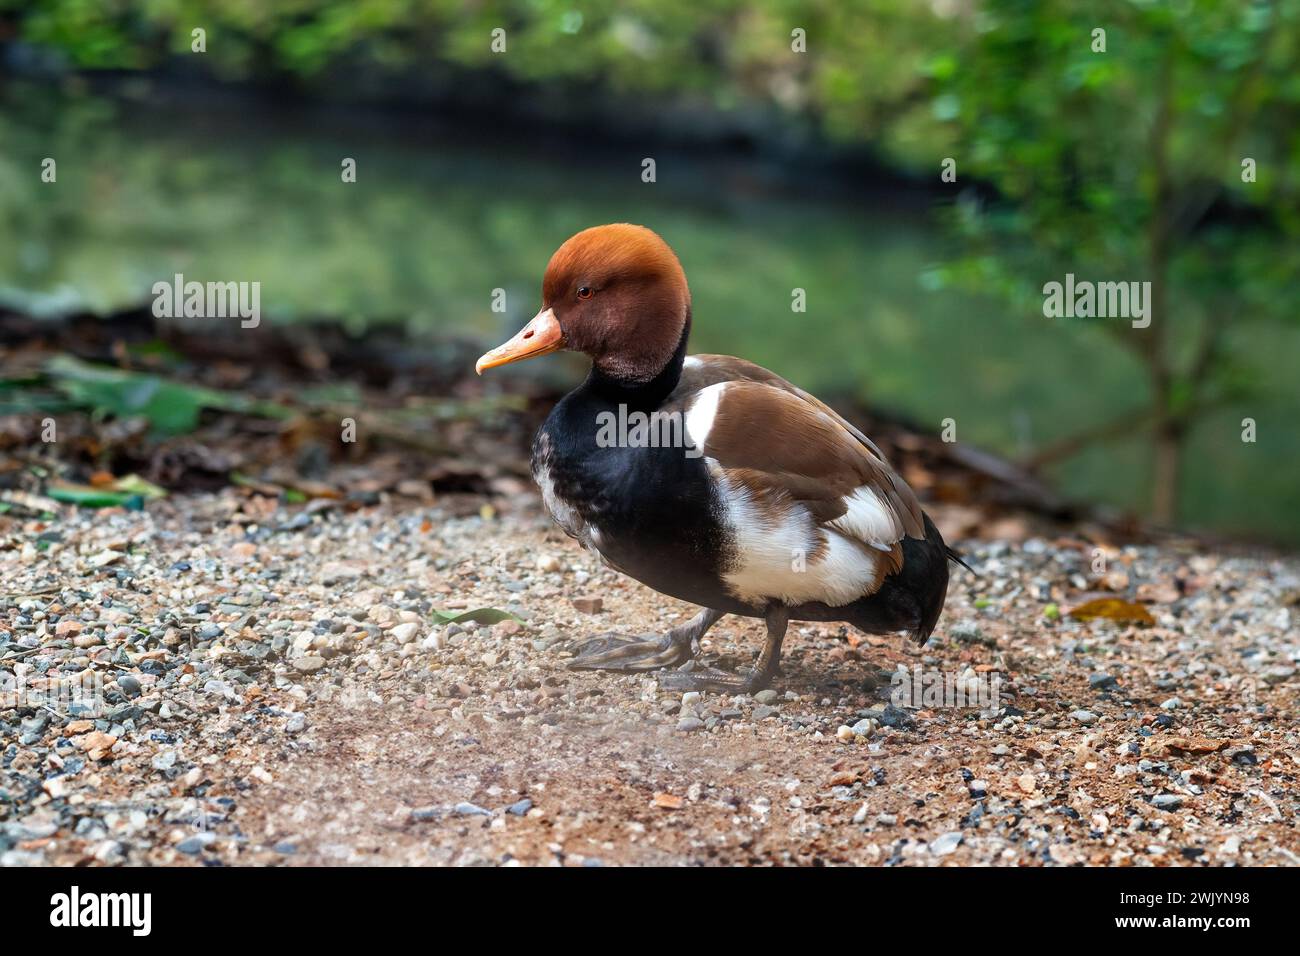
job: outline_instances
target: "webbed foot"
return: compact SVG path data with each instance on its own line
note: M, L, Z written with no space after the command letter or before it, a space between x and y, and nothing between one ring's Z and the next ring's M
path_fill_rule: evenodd
M714 668L699 668L666 674L659 677L660 688L674 691L718 691L736 694L752 694L767 688L778 672L782 644L788 621L788 608L774 601L768 607L766 615L767 636L762 650L753 667L740 674L732 673Z
M676 692L697 691L710 691L734 694L754 694L768 687L775 675L775 668L766 671L750 668L744 673L734 673L714 668L701 668L688 671L676 671L658 676L659 687L663 690Z
M692 649L689 643L683 644L674 641L671 633L661 637L652 635L631 638L610 634L600 635L573 646L574 657L566 664L570 670L597 669L634 672L651 670L679 665L692 658Z
M723 612L705 608L688 623L674 628L662 636L648 635L634 638L622 637L615 634L604 634L581 642L571 647L575 656L566 666L570 669L595 669L636 672L676 666L693 659L698 650L699 640L707 630L723 616Z

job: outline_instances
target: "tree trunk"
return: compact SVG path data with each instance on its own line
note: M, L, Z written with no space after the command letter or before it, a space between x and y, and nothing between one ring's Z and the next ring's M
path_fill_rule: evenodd
M1186 429L1175 419L1163 417L1157 422L1154 438L1154 457L1152 481L1152 520L1159 525L1170 527L1178 520L1180 481Z
M1168 312L1166 284L1171 247L1170 229L1173 212L1173 187L1169 167L1168 144L1173 118L1172 58L1167 54L1160 70L1160 93L1151 138L1154 180L1151 217L1148 228L1148 266L1150 274L1149 327L1144 330L1144 350L1148 373L1151 377L1153 405L1156 411L1150 518L1159 524L1171 527L1177 516L1182 424L1173 410L1173 374L1168 353Z

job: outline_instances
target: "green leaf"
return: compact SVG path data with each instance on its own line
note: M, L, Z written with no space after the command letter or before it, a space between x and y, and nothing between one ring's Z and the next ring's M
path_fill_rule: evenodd
M106 367L97 367L63 356L56 356L48 365L57 387L74 402L99 414L121 418L142 417L147 419L155 432L165 435L185 434L197 426L202 402L193 390L166 382L156 376L127 372Z
M145 417L155 433L163 436L183 434L193 431L197 426L202 409L207 408L279 418L288 417L292 411L274 403L251 400L232 393L174 382L155 375L90 364L66 355L51 358L45 367L56 387L77 405L92 410L95 414L119 417Z
M144 496L138 492L120 491L75 485L59 485L48 487L45 491L46 496L57 501L93 508L120 507L138 511L143 508Z
M491 625L506 620L513 620L524 624L523 618L509 612L495 608L485 607L463 612L443 611L435 610L431 612L432 616L441 623L458 623L468 621Z
M164 489L148 481L133 473L113 481L108 487L112 491L137 495L145 499L150 500L166 497L167 493Z

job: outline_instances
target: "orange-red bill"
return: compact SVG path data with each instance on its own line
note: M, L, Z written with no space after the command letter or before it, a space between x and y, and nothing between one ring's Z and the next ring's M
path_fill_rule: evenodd
M476 363L476 371L479 375L486 369L508 364L559 350L564 347L563 335L559 323L551 309L544 309L511 339L481 356Z

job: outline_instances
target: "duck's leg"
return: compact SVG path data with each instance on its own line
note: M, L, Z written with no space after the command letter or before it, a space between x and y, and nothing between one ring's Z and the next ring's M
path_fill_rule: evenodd
M589 639L574 647L575 657L567 663L568 669L598 669L624 671L646 671L681 664L693 658L698 649L699 640L709 628L724 616L725 612L706 608L688 622L670 630L664 635L630 638L609 634Z
M708 690L750 695L766 688L778 672L782 643L788 625L789 609L784 604L772 603L767 607L766 618L767 635L763 648L754 666L743 676L712 668L689 671L676 671L659 677L660 688L673 691Z

